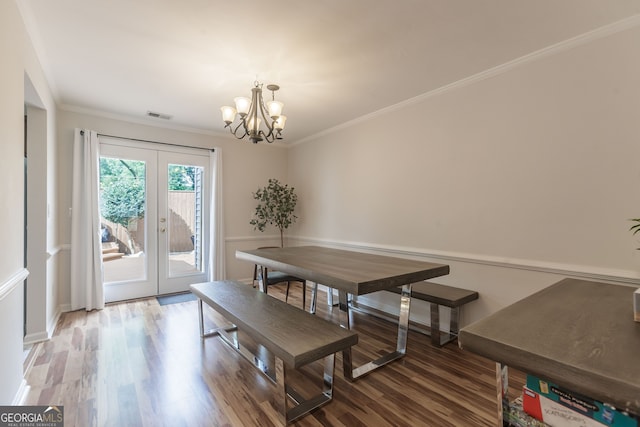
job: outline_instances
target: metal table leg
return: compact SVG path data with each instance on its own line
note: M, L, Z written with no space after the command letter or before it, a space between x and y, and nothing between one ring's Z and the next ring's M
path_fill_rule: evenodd
M356 368L353 367L353 363L351 347L343 351L343 369L344 375L348 380L353 381L395 360L402 358L406 353L406 348L409 325L409 320L411 296L411 284L407 284L402 287L400 306L400 314L398 324L398 333L396 350L388 353L375 360L369 362ZM350 329L350 318L348 300L348 294L343 291L339 291L340 326Z

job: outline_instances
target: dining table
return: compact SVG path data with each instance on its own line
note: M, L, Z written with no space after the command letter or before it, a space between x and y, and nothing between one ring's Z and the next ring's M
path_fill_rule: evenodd
M346 379L353 381L391 362L404 357L406 353L411 297L411 284L449 274L450 269L448 265L394 256L320 246L294 246L283 248L268 248L236 251L236 258L251 262L264 268L263 278L268 270L279 271L312 282L316 289L318 284L338 290L340 325L351 330L349 311L349 295L358 296L401 286L401 291L396 348L375 359L354 368L351 347L343 352L343 371Z

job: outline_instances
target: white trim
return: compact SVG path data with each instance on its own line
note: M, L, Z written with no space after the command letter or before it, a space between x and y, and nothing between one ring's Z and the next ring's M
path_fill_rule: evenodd
M41 342L46 341L50 338L51 335L48 330L25 335L23 339L23 345L33 345Z
M47 251L48 258L49 257L50 257L58 254L59 252L64 251L70 251L71 247L71 246L70 242L66 244L61 244L54 247Z
M61 314L64 313L66 313L72 311L70 302L66 304L63 304L59 305L58 309Z
M387 115L391 112L422 102L432 97L476 83L507 72L517 67L582 45L640 25L640 14L632 16L560 42L527 54L515 59L453 82L419 95L335 126L288 144L290 146L298 145L358 124Z
M472 254L431 249L369 244L358 242L339 241L306 237L289 237L289 240L294 240L309 244L326 245L371 252L409 257L425 258L487 265L503 268L526 270L544 273L548 273L592 280L621 283L640 286L640 276L637 271L611 269L607 268L568 264L503 257L499 257L477 254Z
M62 310L60 305L56 309L54 316L50 319L49 320L47 324L47 330L48 338L50 338L54 334L56 326L62 314Z
M14 397L12 404L14 406L21 406L25 400L27 396L30 389L30 387L25 379L24 378L21 382L19 387Z
M225 242L238 242L253 241L272 240L276 239L279 241L281 236L273 234L273 235L248 236L246 236L225 237ZM285 240L288 238L285 236Z
M0 301L6 297L11 291L25 280L29 274L29 272L26 268L22 268L12 276L5 282L0 285Z

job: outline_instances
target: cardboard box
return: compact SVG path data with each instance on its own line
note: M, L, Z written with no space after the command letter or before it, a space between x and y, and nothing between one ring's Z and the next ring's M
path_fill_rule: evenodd
M634 293L633 305L634 309L634 319L636 322L640 322L640 288L638 288Z
M542 421L552 427L603 427L605 425L560 404L529 389L525 386L523 389L523 408L526 413L538 420Z
M575 393L553 383L539 379L538 377L531 375L527 375L526 387L541 396L559 404L599 423L606 426L625 427L639 427L636 419L627 414L601 402Z

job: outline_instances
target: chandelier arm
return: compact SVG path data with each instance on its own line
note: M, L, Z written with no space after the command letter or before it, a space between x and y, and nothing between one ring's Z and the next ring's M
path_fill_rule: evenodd
M265 125L269 131L268 135L266 134L265 133L265 138L269 137L270 136L274 136L274 132L275 120L274 120L269 116L267 116L266 112L267 110L263 99L261 95L260 100L260 112L264 121ZM273 139L270 141L269 142L273 142Z
M269 134L265 134L262 130L261 133L264 138L268 143L272 143L275 139L273 134L274 133L270 131Z
M244 119L241 119L237 126L232 130L230 126L230 130L231 132L237 139L241 139L244 138L247 134L247 130L246 126L247 125L243 126L244 122ZM243 127L243 131L244 133L240 136L238 136L237 131L242 127Z

